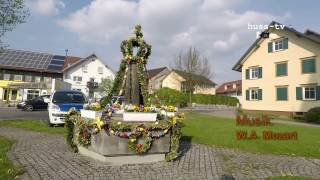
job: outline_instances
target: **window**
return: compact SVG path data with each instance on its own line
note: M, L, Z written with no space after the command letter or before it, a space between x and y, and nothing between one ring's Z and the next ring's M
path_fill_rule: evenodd
M44 82L49 83L53 82L52 81L52 78L50 77L44 77Z
M280 63L276 64L276 76L287 76L287 62L283 63Z
M259 72L258 68L253 68L251 69L250 70L250 79L257 79L259 76Z
M4 80L10 80L10 74L4 74Z
M88 70L88 66L87 65L83 65L82 67L82 71L85 72L89 71Z
M30 75L26 75L25 78L25 82L32 82L32 76Z
M302 60L302 73L315 73L316 71L316 63L315 59L304 59L306 60Z
M303 100L316 100L316 87L312 86L313 87L309 86L311 87L303 87Z
M258 89L250 89L250 100L258 100Z
M283 47L283 39L275 41L274 42L274 51L277 51L285 49Z
M39 90L27 90L27 100L32 99L39 96L40 92Z
M276 99L279 101L283 101L288 100L288 88L286 87L276 87Z
M250 89L246 90L246 100L249 101L253 101L262 100L262 89L254 88L248 88Z
M22 81L23 76L21 75L14 75L14 80L17 81Z
M41 83L41 77L40 76L36 76L35 78L35 82L39 83L40 81Z
M80 76L73 76L73 81L80 82L82 81L82 77Z
M98 67L98 72L99 74L103 74L103 67Z

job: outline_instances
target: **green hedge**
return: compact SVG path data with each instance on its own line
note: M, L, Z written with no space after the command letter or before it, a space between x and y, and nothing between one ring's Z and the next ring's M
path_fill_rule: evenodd
M159 98L160 99L162 104L170 105L174 105L180 107L185 107L189 101L189 94L183 93L179 91L173 89L167 88L162 88L155 92L155 93ZM193 103L202 104L216 104L223 105L236 106L238 102L239 102L237 98L233 97L217 95L196 94L192 94L192 101Z
M306 113L305 114L303 120L307 122L320 123L320 107L314 107L316 108L312 108Z
M180 107L186 107L188 102L188 99L186 94L176 90L168 88L161 88L155 92L155 95L157 95L161 102L161 104L170 105L172 105Z

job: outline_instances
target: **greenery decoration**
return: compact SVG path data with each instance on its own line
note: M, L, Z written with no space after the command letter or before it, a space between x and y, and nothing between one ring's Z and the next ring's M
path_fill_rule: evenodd
M74 132L75 124L78 119L80 119L80 115L75 109L71 109L67 115L66 114L65 121L66 135L67 144L69 145L70 149L74 152L78 152L78 150L77 146L74 141L73 136L74 138Z
M100 124L100 128L105 130L108 135L114 135L118 136L122 138L128 138L128 148L134 152L138 154L146 153L152 146L152 142L155 138L159 138L170 132L171 134L170 147L170 152L166 154L166 160L171 161L177 158L179 154L179 149L181 134L181 128L183 127L184 113L180 113L176 116L154 122L135 123L133 122L111 121L103 122L100 118L95 120L93 123L91 120L85 119L80 117L79 113L74 110L69 112L66 116L67 142L72 149L76 152L77 148L75 142L78 142L80 146L88 147L91 143L91 137L96 133L101 132L97 125ZM138 143L140 138L143 138L143 143ZM75 131L76 138L75 140L73 136Z
M138 129L135 129L135 132L129 136L128 143L128 147L129 149L137 154L141 154L146 152L150 149L152 141L152 137L150 137L150 135L147 129L142 125L136 128ZM143 143L140 143L139 139L141 138L143 139Z
M140 87L141 92L143 99L143 104L148 104L149 93L148 92L147 87L146 70L145 65L147 64L147 60L151 53L151 46L145 42L143 38L143 34L141 29L141 25L136 25L134 31L136 37L130 37L126 40L122 41L120 48L122 53L123 57L121 61L120 67L115 78L113 85L110 92L108 96L101 101L102 105L104 106L109 103L113 95L120 95L124 79L127 64L136 63L138 66L138 76ZM137 48L137 54L133 55L133 48Z

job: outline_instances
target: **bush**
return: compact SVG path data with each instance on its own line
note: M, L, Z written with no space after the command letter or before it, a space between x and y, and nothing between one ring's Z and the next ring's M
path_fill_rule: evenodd
M162 88L155 92L155 93L160 99L162 104L168 105L172 105L180 107L185 107L189 101L189 94L183 93L179 91L173 89L167 88ZM192 97L192 101L193 103L202 104L217 104L221 105L236 106L238 102L239 103L238 99L234 97L217 95L197 94L193 94Z
M160 100L162 104L167 105L171 105L179 107L186 107L187 105L188 99L186 94L176 90L168 88L162 88L155 92L155 96L156 94Z
M306 114L305 112L304 119L307 122L311 122L320 123L320 107L314 107L316 108L311 108Z

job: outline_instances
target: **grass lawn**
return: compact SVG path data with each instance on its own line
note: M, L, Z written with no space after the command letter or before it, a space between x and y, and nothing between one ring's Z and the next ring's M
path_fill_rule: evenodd
M13 165L8 159L6 155L6 154L10 149L13 143L13 142L5 138L0 136L0 179L13 179L18 175L23 173L25 171L21 168L18 168Z
M41 120L2 120L0 122L0 126L8 126L12 127L21 128L33 131L51 133L65 133L66 131L66 130L63 126L51 127L48 126L47 121Z
M280 154L298 156L320 157L320 128L314 127L309 127L293 125L277 124L270 126L264 126L260 127L252 126L253 127L245 126L236 126L235 120L223 118L219 118L207 115L204 115L196 113L188 113L185 122L185 126L183 129L183 138L190 139L193 143L197 143L238 149L253 152L272 154ZM249 134L251 130L255 130L258 136L262 137L262 131L267 130L271 130L274 132L289 132L296 131L298 134L298 140L273 140L267 141L262 139L252 140L236 140L236 132L240 130L247 130Z

